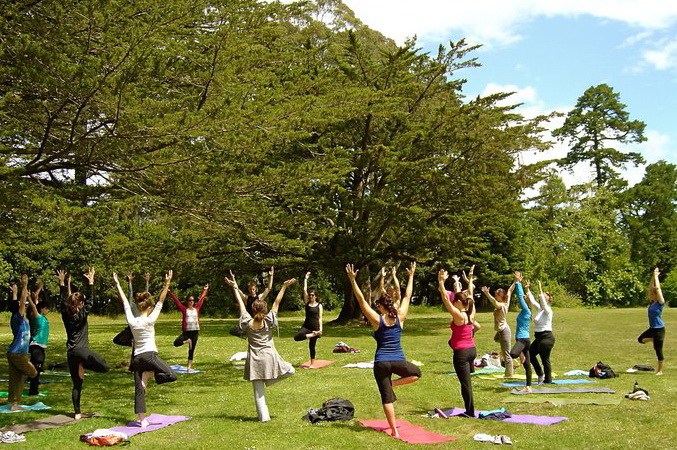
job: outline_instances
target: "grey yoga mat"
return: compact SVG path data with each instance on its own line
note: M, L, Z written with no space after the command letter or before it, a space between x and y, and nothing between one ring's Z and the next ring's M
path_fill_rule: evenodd
M577 388L555 387L539 387L533 388L531 392L523 392L517 389L512 389L511 394L523 395L532 394L560 394L583 393L605 393L612 394L616 392L612 389L606 388L593 388L581 387Z
M509 397L502 400L505 403L529 403L533 404L548 403L558 406L576 404L605 405L618 405L622 402L622 397L610 397L590 399L591 398L555 398L529 397L522 396L518 397Z

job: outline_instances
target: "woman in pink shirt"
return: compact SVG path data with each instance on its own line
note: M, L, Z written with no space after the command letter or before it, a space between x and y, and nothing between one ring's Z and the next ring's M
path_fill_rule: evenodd
M194 304L194 296L190 295L186 298L185 305L181 303L174 293L169 290L169 295L172 299L182 314L182 333L174 340L174 346L178 347L188 343L188 348L187 371L191 370L195 348L199 337L199 313L207 294L209 286L205 285L202 293L197 304Z
M461 385L461 394L464 400L465 412L459 415L466 417L474 417L475 413L471 380L471 373L474 361L477 355L473 335L475 312L473 296L473 266L470 270L468 278L468 289L461 291L461 284L457 275L453 276L454 281L453 292L448 292L445 287L445 282L449 276L447 271L443 269L438 272L438 288L443 302L447 310L452 316L450 327L452 332L449 344L453 351L453 363L454 369Z

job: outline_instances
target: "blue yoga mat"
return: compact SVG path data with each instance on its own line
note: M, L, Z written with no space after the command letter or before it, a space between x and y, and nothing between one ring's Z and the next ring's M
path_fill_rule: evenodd
M562 380L552 380L552 384L560 385L564 385L583 384L595 383L595 380L581 379L564 379ZM517 387L524 386L527 384L524 382L510 382L506 383L502 383L501 385L507 387Z
M25 411L35 411L49 409L51 408L41 402L38 402L32 405L20 405L25 409L13 411L10 409L12 405L8 404L0 406L0 413L17 413Z

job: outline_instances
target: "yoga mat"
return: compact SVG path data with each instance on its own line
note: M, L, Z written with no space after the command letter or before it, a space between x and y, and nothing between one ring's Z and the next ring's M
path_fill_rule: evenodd
M439 443L456 440L455 437L446 436L431 432L420 427L412 424L404 420L398 419L396 425L399 435L399 440L412 444L430 444ZM360 423L364 426L378 431L382 431L390 436L390 427L387 420L361 420Z
M22 398L35 397L35 395L28 395L28 390L24 390L22 393ZM8 391L0 391L0 398L6 398L9 396ZM48 395L48 391L39 391L39 393L43 395L41 396L46 396Z
M486 374L501 373L505 372L505 368L496 368L485 367L481 368L476 368L474 372L471 373L472 376ZM453 372L448 372L449 375L456 375L456 371L451 371Z
M48 379L42 379L41 377L40 382L40 384L44 384L53 383L64 382L68 380L60 379L56 379L52 380ZM0 378L0 382L8 382L9 380L10 379ZM26 383L29 383L30 380L29 381L27 378Z
M552 425L568 419L567 417L557 416L547 416L525 415L521 415L513 414L512 417L499 421L502 422L510 423L531 424L544 426ZM465 412L465 410L460 408L454 408L449 410L444 410L445 414L451 417ZM475 418L479 418L479 413L485 411L475 411Z
M41 402L38 402L32 405L20 405L25 409L15 411L11 410L11 405L7 404L0 406L0 413L16 413L23 412L27 410L34 411L42 410L51 409L50 407L46 405Z
M187 367L180 365L171 365L170 367L175 373L180 374L193 374L200 373L204 372L204 371L196 369L188 369Z
M507 403L528 403L532 404L549 403L558 406L577 404L606 405L618 405L622 402L622 397L600 398L595 399L579 398L554 398L532 397L526 397L523 396L519 397L511 397L503 399L502 402Z
M373 367L373 361L369 362L363 362L347 364L341 367L344 368L353 368L372 369Z
M307 361L299 365L300 368L312 368L317 369L325 367L330 365L335 361L333 360L315 360L314 364L311 367L310 362L310 360Z
M76 421L73 417L65 415L57 415L48 417L23 424L18 424L2 429L1 432L12 431L18 434L28 432L54 428L68 425L79 422L84 419L100 416L97 414L82 414L82 419Z
M176 423L190 419L192 417L186 416L168 416L157 414L152 414L146 418L150 424L147 428L141 428L138 421L130 422L125 426L114 427L108 429L124 433L129 437L139 433L154 431Z
M577 388L555 387L538 387L534 388L533 387L531 392L523 392L514 388L510 393L519 395L538 394L560 394L583 393L607 393L612 394L616 392L612 389L606 388L589 388L581 387Z
M586 384L595 383L595 380L581 379L568 379L564 380L552 380L552 383L547 384L563 385L582 384ZM500 384L503 386L510 387L518 387L525 386L526 382L509 382Z

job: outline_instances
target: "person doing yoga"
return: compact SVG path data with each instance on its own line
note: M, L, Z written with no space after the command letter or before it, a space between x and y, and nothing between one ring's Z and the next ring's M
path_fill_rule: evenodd
M40 300L40 292L43 286L41 281L39 281L37 290L29 295L28 298L32 313L30 320L32 335L29 348L31 362L37 370L36 376L29 379L29 396L42 396L39 391L39 379L40 373L44 371L45 351L47 347L49 335L49 323L47 316L50 310L50 306L47 300Z
M95 372L104 373L109 371L109 366L103 357L89 348L88 333L88 316L93 306L95 269L89 268L84 275L88 282L89 296L79 292L70 293L70 275L68 275L68 286L66 286L66 272L62 270L57 271L57 277L59 282L61 303L60 307L61 315L66 332L67 361L72 382L72 401L76 420L81 419L81 393L85 374L85 370L91 370Z
M383 292L377 300L378 312L374 311L367 302L356 280L357 272L352 264L346 265L346 272L359 306L374 330L373 336L377 344L373 372L381 397L384 412L391 430L391 435L399 438L399 433L396 427L396 420L394 404L397 398L392 388L417 381L422 376L419 368L406 360L401 344L401 337L404 323L407 316L413 289L413 281L416 263L414 261L407 271L408 279L405 295L401 300L399 308L395 308L393 297ZM392 381L392 374L400 375L399 379Z
M188 347L187 370L191 370L195 350L199 336L200 324L199 314L207 295L209 285L205 285L198 301L196 305L194 295L189 295L186 299L184 306L171 290L168 293L182 314L182 332L174 341L173 346L178 347L188 343Z
M124 308L125 316L133 335L134 345L134 356L131 367L134 373L135 385L135 395L134 408L139 420L140 427L144 428L149 426L146 416L146 394L149 378L154 377L157 385L176 381L177 377L170 367L158 356L158 351L155 340L155 324L160 314L174 272L170 269L165 276L164 286L154 306L152 297L149 292L138 292L133 296L140 315L135 318L128 300L119 282L117 274L113 272L113 279Z
M287 288L296 282L296 279L285 280L269 312L266 302L260 299L254 301L251 308L253 315L250 314L242 298L242 293L239 289L234 275L231 270L231 278L225 277L225 282L233 288L235 298L238 304L240 312L239 326L248 340L248 352L245 366L244 379L252 382L255 403L259 421L266 422L271 420L265 398L265 388L296 373L293 366L281 358L275 347L273 339L273 327L278 326L277 312Z
M515 284L515 289L521 309L516 320L516 331L515 335L516 341L510 352L511 359L522 358L526 376L526 385L521 392L531 392L531 375L532 375L529 350L531 344L530 339L530 334L531 312L525 298L522 282L522 276L521 272L514 272Z
M258 285L255 279L249 282L247 287L248 295L246 295L240 289L239 293L245 304L245 308L251 316L253 316L252 307L254 302L257 300L264 302L268 295L271 291L273 286L274 268L272 265L268 273L268 282L265 290L260 294L258 294ZM235 326L228 332L232 335L245 339L246 337L240 326Z
M20 296L17 300L17 288L16 284L11 285L12 299L9 304L11 314L10 323L13 339L7 350L6 356L8 361L9 376L8 389L8 401L10 405L10 410L15 411L19 411L23 409L19 404L21 397L26 377L36 377L38 373L34 365L28 359L30 336L30 327L28 319L26 317L26 301L29 295L28 288L28 276L24 274L20 277L21 291Z
M552 372L551 368L550 355L555 343L555 337L552 330L552 325L553 311L551 307L553 298L550 292L543 292L542 286L540 281L538 281L539 293L539 302L536 301L529 287L527 285L527 296L531 304L535 309L537 313L533 316L534 328L534 340L529 348L530 361L538 377L538 383L552 383ZM541 369L537 356L540 356L543 366Z
M113 338L113 343L117 345L124 346L133 347L133 336L130 327L128 326ZM128 283L128 299L134 299L133 284L133 279L135 278L132 272L128 272L126 276ZM144 276L145 284L145 290L142 292L149 292L149 287L150 273L146 273ZM130 302L130 308L133 314L136 318L140 314L134 302ZM133 348L131 358L133 360Z
M451 276L454 280L452 292L446 291L445 283L449 276L447 270L441 269L438 273L438 289L445 307L452 317L450 324L451 334L449 345L453 351L453 366L460 383L462 396L466 411L459 416L468 417L474 417L475 413L471 377L474 361L477 355L473 334L475 318L475 312L473 296L473 285L472 280L474 265L469 272L469 282L467 290L461 290L461 284L457 275Z
M662 314L665 303L659 280L660 271L657 266L653 272L651 280L649 284L648 291L649 305L648 310L649 328L638 337L638 342L642 344L652 342L658 361L656 375L663 375L664 365L663 345L665 337L665 326L662 318Z
M294 337L294 341L302 341L308 338L309 342L310 364L307 368L315 368L314 365L316 357L316 343L318 339L322 334L323 328L323 308L315 291L311 290L309 294L307 287L308 282L311 272L306 272L304 279L303 294L305 305L305 320L301 328Z
M505 366L505 371L504 376L508 378L512 377L514 368L512 359L510 355L511 343L511 329L508 324L507 319L507 314L509 310L510 300L515 286L514 282L509 288L507 292L502 288L496 289L495 296L492 296L488 287L484 286L480 289L494 306L493 316L494 318L494 331L495 329L494 341L500 344L501 352L501 359L503 359Z

